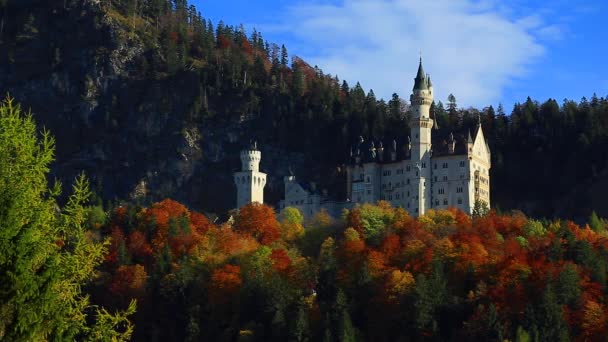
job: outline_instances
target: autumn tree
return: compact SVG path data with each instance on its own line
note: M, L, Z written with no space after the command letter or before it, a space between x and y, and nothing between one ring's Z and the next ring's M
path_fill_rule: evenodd
M257 203L251 203L241 208L235 221L234 228L238 231L250 234L256 238L261 244L268 244L276 240L280 237L280 227L273 209L265 205Z

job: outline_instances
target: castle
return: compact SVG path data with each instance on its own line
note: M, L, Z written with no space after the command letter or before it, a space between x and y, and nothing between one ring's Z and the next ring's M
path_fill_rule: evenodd
M455 137L452 133L445 139L432 137L432 132L436 125L430 114L430 109L433 102L433 86L429 75L425 74L421 59L411 97L410 135L405 146L398 148L396 141L392 141L386 150L382 141L366 141L361 137L355 149L351 151L350 162L347 168L347 200L342 202L328 200L326 194L320 193L315 187L296 182L295 177L289 176L284 178L285 190L285 198L279 205L280 211L286 207L297 207L307 218L323 208L336 217L344 207L348 209L360 204L376 202L382 200L403 208L414 216L422 215L430 209L444 209L450 207L455 207L471 214L477 202L490 206L490 182L491 154L479 121L474 133ZM257 150L242 151L243 171L235 174L238 193L237 205L240 206L251 201L263 202L263 187L266 175L258 172L257 165L253 171L249 164L252 156L259 164L260 154Z

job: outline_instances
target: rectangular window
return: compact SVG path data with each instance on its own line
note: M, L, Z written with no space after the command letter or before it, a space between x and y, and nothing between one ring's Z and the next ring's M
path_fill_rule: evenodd
M458 198L458 204L462 204L463 200L462 202L462 198Z
M443 176L443 181L447 181L448 179L448 177L447 176Z
M444 199L443 203L444 205L448 205L448 200L446 199Z

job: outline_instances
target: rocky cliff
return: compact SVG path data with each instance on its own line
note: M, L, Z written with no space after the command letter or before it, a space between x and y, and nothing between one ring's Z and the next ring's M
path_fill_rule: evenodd
M147 202L169 197L183 202L199 210L221 212L233 207L236 190L232 183L232 172L239 168L238 150L254 137L254 121L222 122L218 120L197 120L192 117L192 105L199 94L201 73L196 70L185 70L169 75L155 74L148 65L165 57L141 35L132 34L125 29L124 19L98 1L65 2L61 0L20 0L10 2L2 11L4 22L1 35L0 64L0 92L9 94L33 112L40 127L44 126L55 135L57 146L53 174L63 180L65 189L76 174L83 171L89 175L94 187L105 200L137 199ZM267 199L274 204L282 194L282 178L290 167L297 169L303 168L304 158L301 154L291 154L273 145L261 143L263 155L261 167L269 173Z

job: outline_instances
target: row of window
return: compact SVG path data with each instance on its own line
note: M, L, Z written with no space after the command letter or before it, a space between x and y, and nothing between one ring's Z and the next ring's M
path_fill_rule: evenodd
M466 162L464 161L459 161L459 162L458 166L464 168L466 166ZM442 168L445 169L449 168L449 163L447 162L443 162L442 164ZM434 163L434 169L437 169L438 164L436 163Z
M463 202L462 198L458 198L457 201L457 202L459 205L463 203ZM435 201L435 205L438 206L439 206L441 202L439 201L441 200L436 199ZM448 199L443 199L443 205L448 205Z
M242 176L239 180L239 177L235 177L235 181L238 185L238 183L244 184L248 183L252 180L250 175L246 176L248 177ZM259 185L263 183L264 182L263 178L259 177L253 177L253 181L254 185Z

